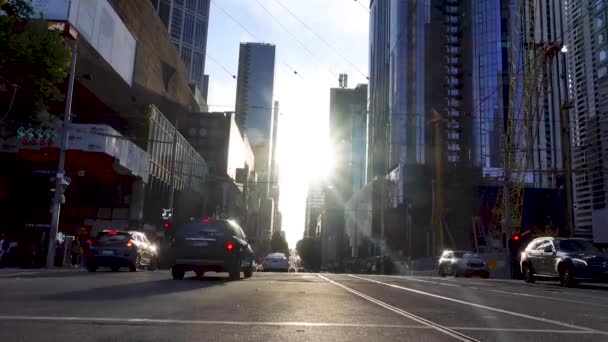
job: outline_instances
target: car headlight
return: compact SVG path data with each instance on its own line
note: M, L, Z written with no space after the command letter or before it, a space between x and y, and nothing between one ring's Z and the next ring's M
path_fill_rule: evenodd
M585 260L576 258L573 258L572 260L576 265L583 266L587 266L587 262Z

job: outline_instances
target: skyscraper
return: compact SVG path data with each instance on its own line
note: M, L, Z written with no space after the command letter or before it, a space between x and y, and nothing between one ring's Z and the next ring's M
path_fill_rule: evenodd
M170 34L172 40L177 48L180 52L182 59L189 72L190 81L198 86L206 101L206 94L208 87L208 77L204 75L210 6L210 0L151 0L160 17Z
M239 58L236 103L236 119L240 129L245 132L256 152L255 170L265 183L270 177L270 168L273 160L272 151L273 96L275 64L275 46L270 44L256 43L241 43L240 47Z
M367 181L371 181L375 177L384 176L388 170L387 163L387 135L386 124L389 108L388 92L389 84L389 24L390 6L388 0L371 0L370 5L369 46L369 68L370 72L369 79L368 126L367 148L368 152Z
M592 237L596 243L608 243L608 163L608 85L608 4L604 1L567 1L564 6L568 27L566 44L569 69L569 89L574 105L571 122L574 198L575 235L583 237Z

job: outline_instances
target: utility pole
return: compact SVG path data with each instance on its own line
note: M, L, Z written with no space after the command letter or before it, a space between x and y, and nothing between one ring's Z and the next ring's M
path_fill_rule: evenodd
M566 228L568 237L572 236L573 232L573 191L572 178L573 174L572 167L571 142L569 112L569 110L573 108L572 100L568 99L562 104L560 112L561 116L561 130L562 152L562 158L565 172L564 177L564 184L566 199Z
M75 78L77 55L77 49L78 45L75 41L68 78L68 85L66 97L63 123L62 136L59 154L59 159L55 183L54 195L51 212L51 223L49 229L49 236L46 263L46 267L50 268L54 266L56 239L58 233L61 205L64 189L68 183L65 177L65 165L66 153L68 149L69 139L69 132L71 120L71 112L73 93Z

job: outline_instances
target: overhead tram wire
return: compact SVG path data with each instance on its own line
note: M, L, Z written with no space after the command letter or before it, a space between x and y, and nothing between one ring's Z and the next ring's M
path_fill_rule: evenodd
M358 72L365 78L369 81L369 76L363 72L350 60L345 56L334 46L328 42L321 36L318 34L308 25L295 14L286 6L279 0L272 0L276 3L287 12L317 38L327 46L333 50L340 57L348 63Z
M222 7L218 5L216 1L212 0L211 3L217 8L221 11L230 19L234 22L250 36L250 37L259 42L263 42L261 40L249 30L238 20ZM285 62L283 60L281 63L294 73L294 75L296 75L302 79L303 79L296 69L295 69Z
M358 0L354 0L354 2L358 4L360 7L364 9L368 12L369 12L369 8L367 7Z
M253 0L280 26L280 27L291 36L293 40L297 42L309 55L315 59L322 65L322 61L303 43L276 18L259 0ZM338 76L330 67L328 71L335 79L338 79Z
M235 74L230 71L218 61L214 58L211 55L207 54L207 57L222 69L234 79L236 80L237 78Z

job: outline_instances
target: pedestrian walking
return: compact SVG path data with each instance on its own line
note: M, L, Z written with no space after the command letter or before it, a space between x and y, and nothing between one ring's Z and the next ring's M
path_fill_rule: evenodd
M81 266L80 265L81 257L83 253L83 250L79 240L75 239L72 243L71 253L72 261L72 266L76 268Z

